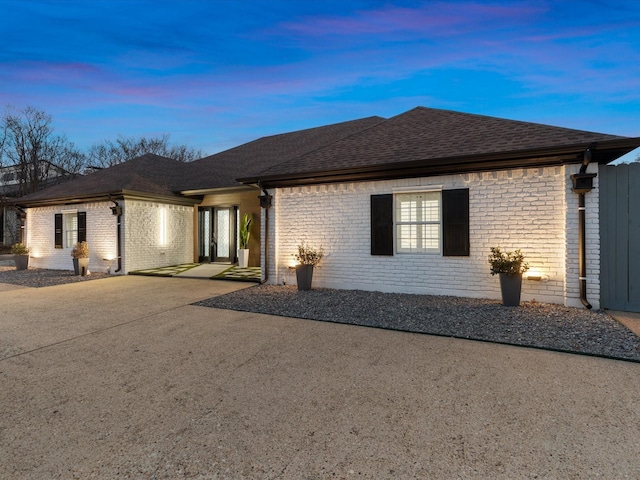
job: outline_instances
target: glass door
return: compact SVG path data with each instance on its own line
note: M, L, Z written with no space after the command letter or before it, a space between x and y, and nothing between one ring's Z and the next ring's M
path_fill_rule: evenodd
M199 250L199 262L209 262L232 263L236 261L236 252L237 248L236 241L237 231L237 207L200 207L198 212Z
M198 212L198 232L199 254L199 262L206 263L211 262L211 249L213 242L211 227L211 217L212 209L209 207L199 207Z
M231 262L235 261L235 226L236 222L235 215L235 207L229 207L221 208L217 207L214 210L214 223L213 262Z

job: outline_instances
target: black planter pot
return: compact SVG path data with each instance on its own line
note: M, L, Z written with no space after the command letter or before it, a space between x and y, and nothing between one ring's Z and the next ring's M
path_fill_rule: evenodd
M311 288L313 273L313 265L296 265L296 270L297 286L298 290L310 290Z
M29 255L14 255L14 259L17 271L18 270L27 270L28 268L29 259Z
M519 306L520 302L522 281L522 274L516 274L512 275L501 273L499 274L502 297L502 302L504 306Z

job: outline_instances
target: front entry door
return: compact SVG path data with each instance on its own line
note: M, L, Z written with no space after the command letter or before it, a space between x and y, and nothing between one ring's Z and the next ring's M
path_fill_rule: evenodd
M232 263L236 261L236 239L237 207L200 207L198 212L199 226L199 262L209 262Z
M236 220L236 207L214 207L213 222L214 220L213 231L214 235L212 249L213 257L212 262L235 262L236 258L236 244L235 240L236 234L235 230Z

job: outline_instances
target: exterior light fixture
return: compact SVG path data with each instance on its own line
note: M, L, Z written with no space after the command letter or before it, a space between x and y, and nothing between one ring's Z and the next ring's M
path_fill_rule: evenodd
M549 276L538 271L534 269L527 272L524 276L524 278L531 281L537 281L548 282L550 278L549 277Z
M274 198L270 195L266 195L266 194L258 197L259 199L261 208L269 209L272 205L272 198Z

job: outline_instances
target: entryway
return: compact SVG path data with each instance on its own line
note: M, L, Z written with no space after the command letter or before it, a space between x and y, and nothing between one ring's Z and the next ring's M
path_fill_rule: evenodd
M217 206L213 207L198 207L198 232L199 254L199 262L206 263L235 263L237 260L237 240L238 206Z

